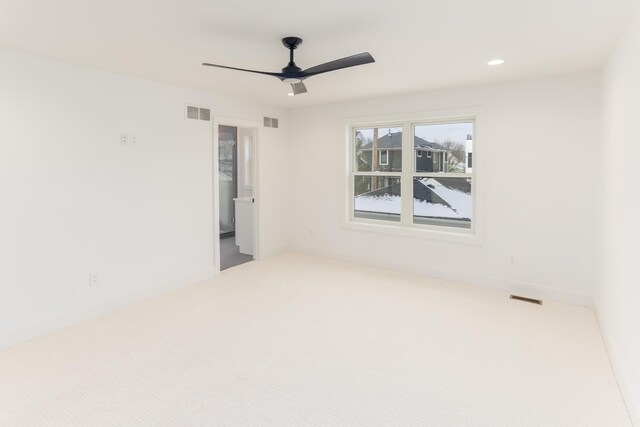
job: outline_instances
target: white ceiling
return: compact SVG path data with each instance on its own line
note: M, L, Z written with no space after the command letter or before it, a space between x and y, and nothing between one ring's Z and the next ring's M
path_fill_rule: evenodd
M598 68L602 65L615 41L624 29L633 6L634 0L400 0L392 1L366 0L283 1L239 0L232 2L205 0L0 0L0 46L97 68L226 95L248 98L280 106L291 107L429 89L515 79ZM204 61L257 70L278 71L288 62L288 54L279 39L291 35L305 39L296 53L296 63L303 68L364 51L370 51L377 63L316 76L305 81L310 93L294 97L285 96L289 87L272 77L200 66ZM487 60L504 57L506 64L495 67L486 66Z

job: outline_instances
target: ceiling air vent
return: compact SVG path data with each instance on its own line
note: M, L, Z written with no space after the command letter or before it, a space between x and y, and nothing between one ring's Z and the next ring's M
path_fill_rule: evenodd
M264 117L263 120L264 127L277 128L279 127L279 120L276 118Z
M205 108L194 106L186 105L186 117L187 119L207 121L211 121L211 111L209 108Z

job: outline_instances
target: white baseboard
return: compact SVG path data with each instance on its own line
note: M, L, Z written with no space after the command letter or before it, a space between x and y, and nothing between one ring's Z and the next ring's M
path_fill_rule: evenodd
M595 305L594 296L579 292L554 288L538 284L495 277L460 271L454 271L418 266L412 264L382 259L375 259L351 254L295 245L290 247L291 251L332 259L353 262L360 264L397 270L454 282L474 285L538 299L549 300L593 308Z
M635 394L628 380L625 367L620 359L619 353L612 334L604 321L600 310L596 307L595 311L600 330L609 358L615 376L633 426L640 426L640 400Z
M0 335L0 350L73 325L82 321L90 319L130 304L157 296L167 292L173 290L211 278L216 274L212 268L203 271L186 275L181 278L172 280L100 301L72 311L59 314L45 320L35 322Z
M275 256L280 255L287 252L291 252L292 250L291 246L287 245L283 245L275 248L265 249L261 249L259 259L266 259Z

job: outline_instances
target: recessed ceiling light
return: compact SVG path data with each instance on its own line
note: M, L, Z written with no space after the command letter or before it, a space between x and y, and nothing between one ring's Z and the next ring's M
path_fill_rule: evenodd
M488 62L488 65L492 66L504 64L502 63L506 62L502 59L495 59Z

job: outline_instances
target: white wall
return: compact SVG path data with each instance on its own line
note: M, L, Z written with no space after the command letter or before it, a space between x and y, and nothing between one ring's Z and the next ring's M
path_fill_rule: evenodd
M501 288L530 295L592 305L599 269L601 184L603 167L601 136L601 75L593 72L502 84L443 90L294 110L290 114L290 141L295 170L292 193L298 196L294 205L292 244L299 250L408 270L442 278ZM343 148L346 143L343 118L391 115L480 106L484 111L483 133L474 143L477 154L474 158L484 194L484 243L480 246L459 244L349 230L342 228ZM510 255L517 255L518 266L510 267Z
M209 276L213 273L212 134L211 123L184 120L185 103L213 107L213 114L261 122L264 114L280 118L281 129L261 129L259 142L261 213L260 251L265 256L280 250L288 243L285 196L287 155L286 132L287 116L283 110L210 95L189 90L0 50L0 347L158 291ZM122 132L137 134L136 147L120 147L118 138ZM98 274L99 284L89 288L89 274Z
M212 107L215 115L259 122L264 115L279 117L281 128L259 130L260 250L262 257L276 253L290 244L299 250L385 266L537 296L590 305L596 292L599 318L624 394L637 421L640 404L640 263L640 206L633 164L640 156L636 124L640 115L640 31L636 24L619 45L605 70L605 152L601 136L601 75L594 72L494 85L443 90L285 111L278 109L0 50L0 347L129 302L213 274L212 149L210 124L183 120L185 103ZM484 194L483 244L478 246L354 231L342 227L344 119L480 106L484 112L478 157L474 157ZM136 147L120 147L119 135L124 132L137 134ZM97 287L88 286L91 272L100 276ZM509 266L510 255L518 256L518 266Z
M607 343L608 350L629 410L636 425L640 425L640 194L638 188L637 163L640 159L640 80L640 19L636 18L610 58L604 73L604 112L606 155L607 153L604 199L604 275L597 297L597 308L600 324Z

